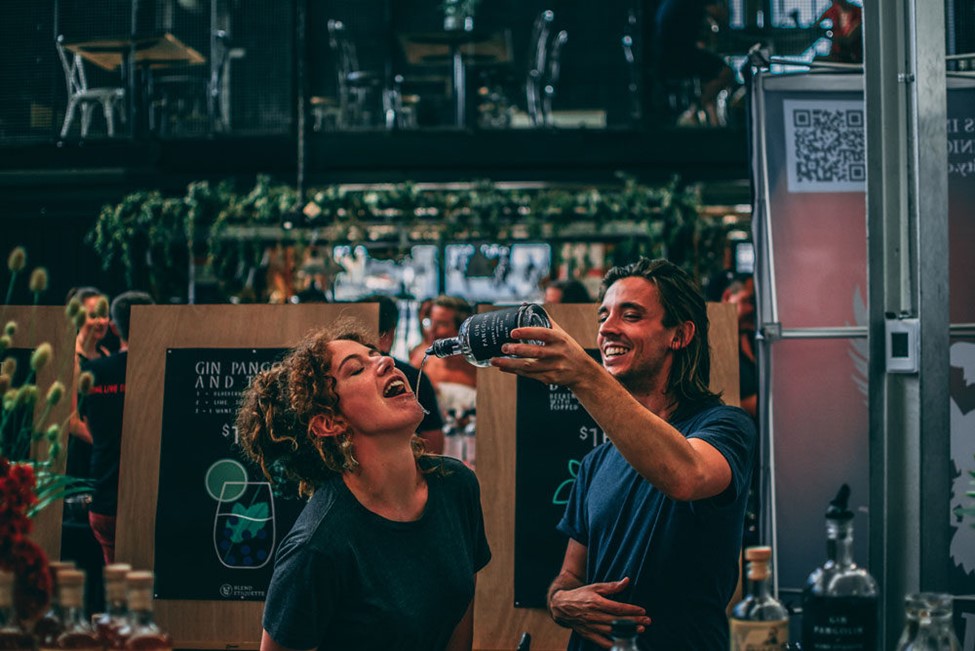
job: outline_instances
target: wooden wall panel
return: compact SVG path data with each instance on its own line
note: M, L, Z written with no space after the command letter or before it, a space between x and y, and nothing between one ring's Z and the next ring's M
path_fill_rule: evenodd
M570 630L556 626L544 609L514 608L514 557L516 433L516 377L489 368L479 370L477 403L478 423L478 443L477 472L481 486L486 531L493 555L491 563L479 574L475 607L474 648L483 651L512 651L524 631L532 634L532 651L562 651L566 646ZM737 323L734 305L708 304L712 350L711 390L722 391L727 404L738 405L738 374ZM544 306L554 320L586 348L595 348L597 327L597 305L559 305Z
M35 418L43 409L44 399L51 384L58 379L66 386L65 395L53 409L47 420L41 426L44 430L50 423L65 423L72 409L72 397L76 391L76 380L74 376L75 344L76 331L65 315L64 306L3 306L0 310L0 328L10 321L16 321L18 329L13 338L13 348L33 350L46 341L50 343L53 350L52 361L42 369L36 382L39 390L39 398L35 410ZM60 558L61 526L63 502L59 500L47 507L34 520L34 528L31 537L52 560ZM61 442L62 454L56 465L57 470L64 471L68 445L66 433ZM0 355L2 359L8 355Z
M136 569L151 569L154 565L155 520L159 474L165 362L167 348L193 348L292 347L312 328L328 324L340 316L355 316L374 332L378 330L378 304L309 304L305 305L258 305L134 306L132 316L120 472L116 560L131 563ZM174 648L213 649L236 648L257 649L260 643L263 602L249 602L156 600L155 609L159 623L174 637Z

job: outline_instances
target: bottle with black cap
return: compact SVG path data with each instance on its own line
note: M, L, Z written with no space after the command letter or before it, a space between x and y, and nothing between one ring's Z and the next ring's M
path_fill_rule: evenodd
M609 651L639 651L637 644L637 623L632 620L628 620L619 619L613 621L611 625L611 637L614 643Z
M472 365L483 367L489 366L491 358L502 356L501 348L503 344L514 341L510 335L512 330L522 327L551 327L550 319L542 307L536 304L525 304L518 307L497 310L476 314L468 318L460 325L457 336L435 340L425 353L441 358L461 355ZM528 340L526 343L537 343Z
M849 507L850 487L844 484L826 510L827 560L825 564L811 573L803 592L802 647L805 651L875 651L878 647L878 588L876 582L866 569L857 566L853 560L853 514Z

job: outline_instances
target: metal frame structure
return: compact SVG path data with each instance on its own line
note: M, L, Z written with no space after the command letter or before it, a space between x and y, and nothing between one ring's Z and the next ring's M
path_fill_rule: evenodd
M949 337L975 333L975 324L949 324L948 301L947 119L944 5L938 2L902 0L888 4L865 3L865 84L867 156L868 327L781 329L775 297L774 260L768 220L755 225L756 248L767 261L759 267L757 280L760 327L760 390L765 445L761 465L774 477L771 392L771 343L777 338L869 338L870 565L881 586L880 648L890 648L903 628L903 595L917 591L945 591L948 586L948 521L951 463L948 401ZM890 315L916 318L920 325L918 374L890 374L885 367L885 322ZM757 178L767 178L764 128L753 157ZM775 483L770 481L766 519L775 549ZM768 216L768 188L759 186L755 197L756 214ZM762 93L755 93L756 110L764 112ZM767 63L797 63L793 61L766 58ZM973 58L968 55L954 55L950 59Z

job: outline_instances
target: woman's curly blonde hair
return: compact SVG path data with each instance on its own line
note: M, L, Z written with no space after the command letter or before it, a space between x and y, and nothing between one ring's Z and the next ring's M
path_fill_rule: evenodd
M312 331L277 365L256 375L243 395L236 421L242 448L249 458L259 464L265 476L275 482L275 475L283 474L286 480L298 482L300 495L310 496L318 484L334 476L357 468L351 431L335 437L316 436L311 427L311 420L317 415L340 416L339 396L335 391L335 380L330 374L331 356L327 345L333 341L348 340L375 348L373 339L357 320L341 319L329 327ZM421 438L413 436L414 457L418 458L424 454Z

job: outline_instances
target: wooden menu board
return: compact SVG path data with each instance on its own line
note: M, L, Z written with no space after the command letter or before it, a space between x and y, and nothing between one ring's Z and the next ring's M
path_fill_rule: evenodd
M17 322L17 331L13 338L13 346L0 357L5 358L11 356L18 359L18 376L24 375L29 366L30 355L41 343L49 342L53 350L52 361L42 368L36 380L40 395L35 408L35 415L44 409L44 397L53 380L60 380L67 388L63 397L53 409L43 427L50 423L65 423L72 408L71 396L76 392L76 379L74 375L75 345L75 328L65 316L65 308L61 306L2 306L0 310L0 327L10 321ZM63 503L59 500L51 504L33 519L34 527L31 537L45 552L49 559L60 559L62 509ZM57 464L57 469L63 472L68 448L67 434L61 443L62 454ZM15 377L15 386L19 386L19 382Z
M209 475L204 476L188 461L197 451L190 447L181 454L161 453L167 449L162 440L164 418L179 412L179 405L166 404L167 400L187 401L185 392L172 390L187 366L186 356L204 365L193 382L200 381L203 387L215 390L196 393L203 406L192 411L207 428L216 412L232 423L235 398L225 390L239 391L243 381L240 376L250 370L210 373L226 357L242 356L251 349L262 360L296 344L310 329L330 323L340 316L356 316L372 331L378 331L378 307L374 304L310 304L306 305L271 305L133 306L121 456L116 558L138 569L154 569L164 554L168 562L179 550L170 548L180 531L172 531L161 537L157 529L157 510L160 494L161 478L177 479L185 472L185 484L200 487L203 506L188 503L180 515L206 522L184 522L186 532L206 531L208 538L197 553L214 555L207 563L233 566L239 572L245 572L246 558L221 553L214 523L226 500L207 498ZM174 637L174 648L215 649L260 647L263 602L254 596L261 591L259 581L222 585L212 599L203 599L198 587L170 583L165 591L176 596L193 593L193 598L159 598L154 604L160 626ZM156 549L157 540L165 541L166 549ZM200 431L199 437L223 434ZM214 380L222 386L221 392L211 385ZM194 436L197 432L179 432L181 436ZM180 458L187 460L186 468L180 467ZM170 517L172 509L168 507L164 516Z
M518 378L492 369L478 371L478 449L477 472L481 486L486 531L493 555L491 563L479 574L475 607L474 649L485 650L514 650L523 631L532 634L532 651L554 651L566 648L569 631L554 624L544 608L516 608L515 578L516 540L515 536L517 445ZM723 392L725 403L737 405L739 401L738 375L737 320L734 306L723 304L708 304L712 358L711 389ZM596 348L597 305L558 305L545 305L552 318L587 349ZM550 551L560 565L566 542L563 536L559 544ZM561 463L555 454L555 463Z

